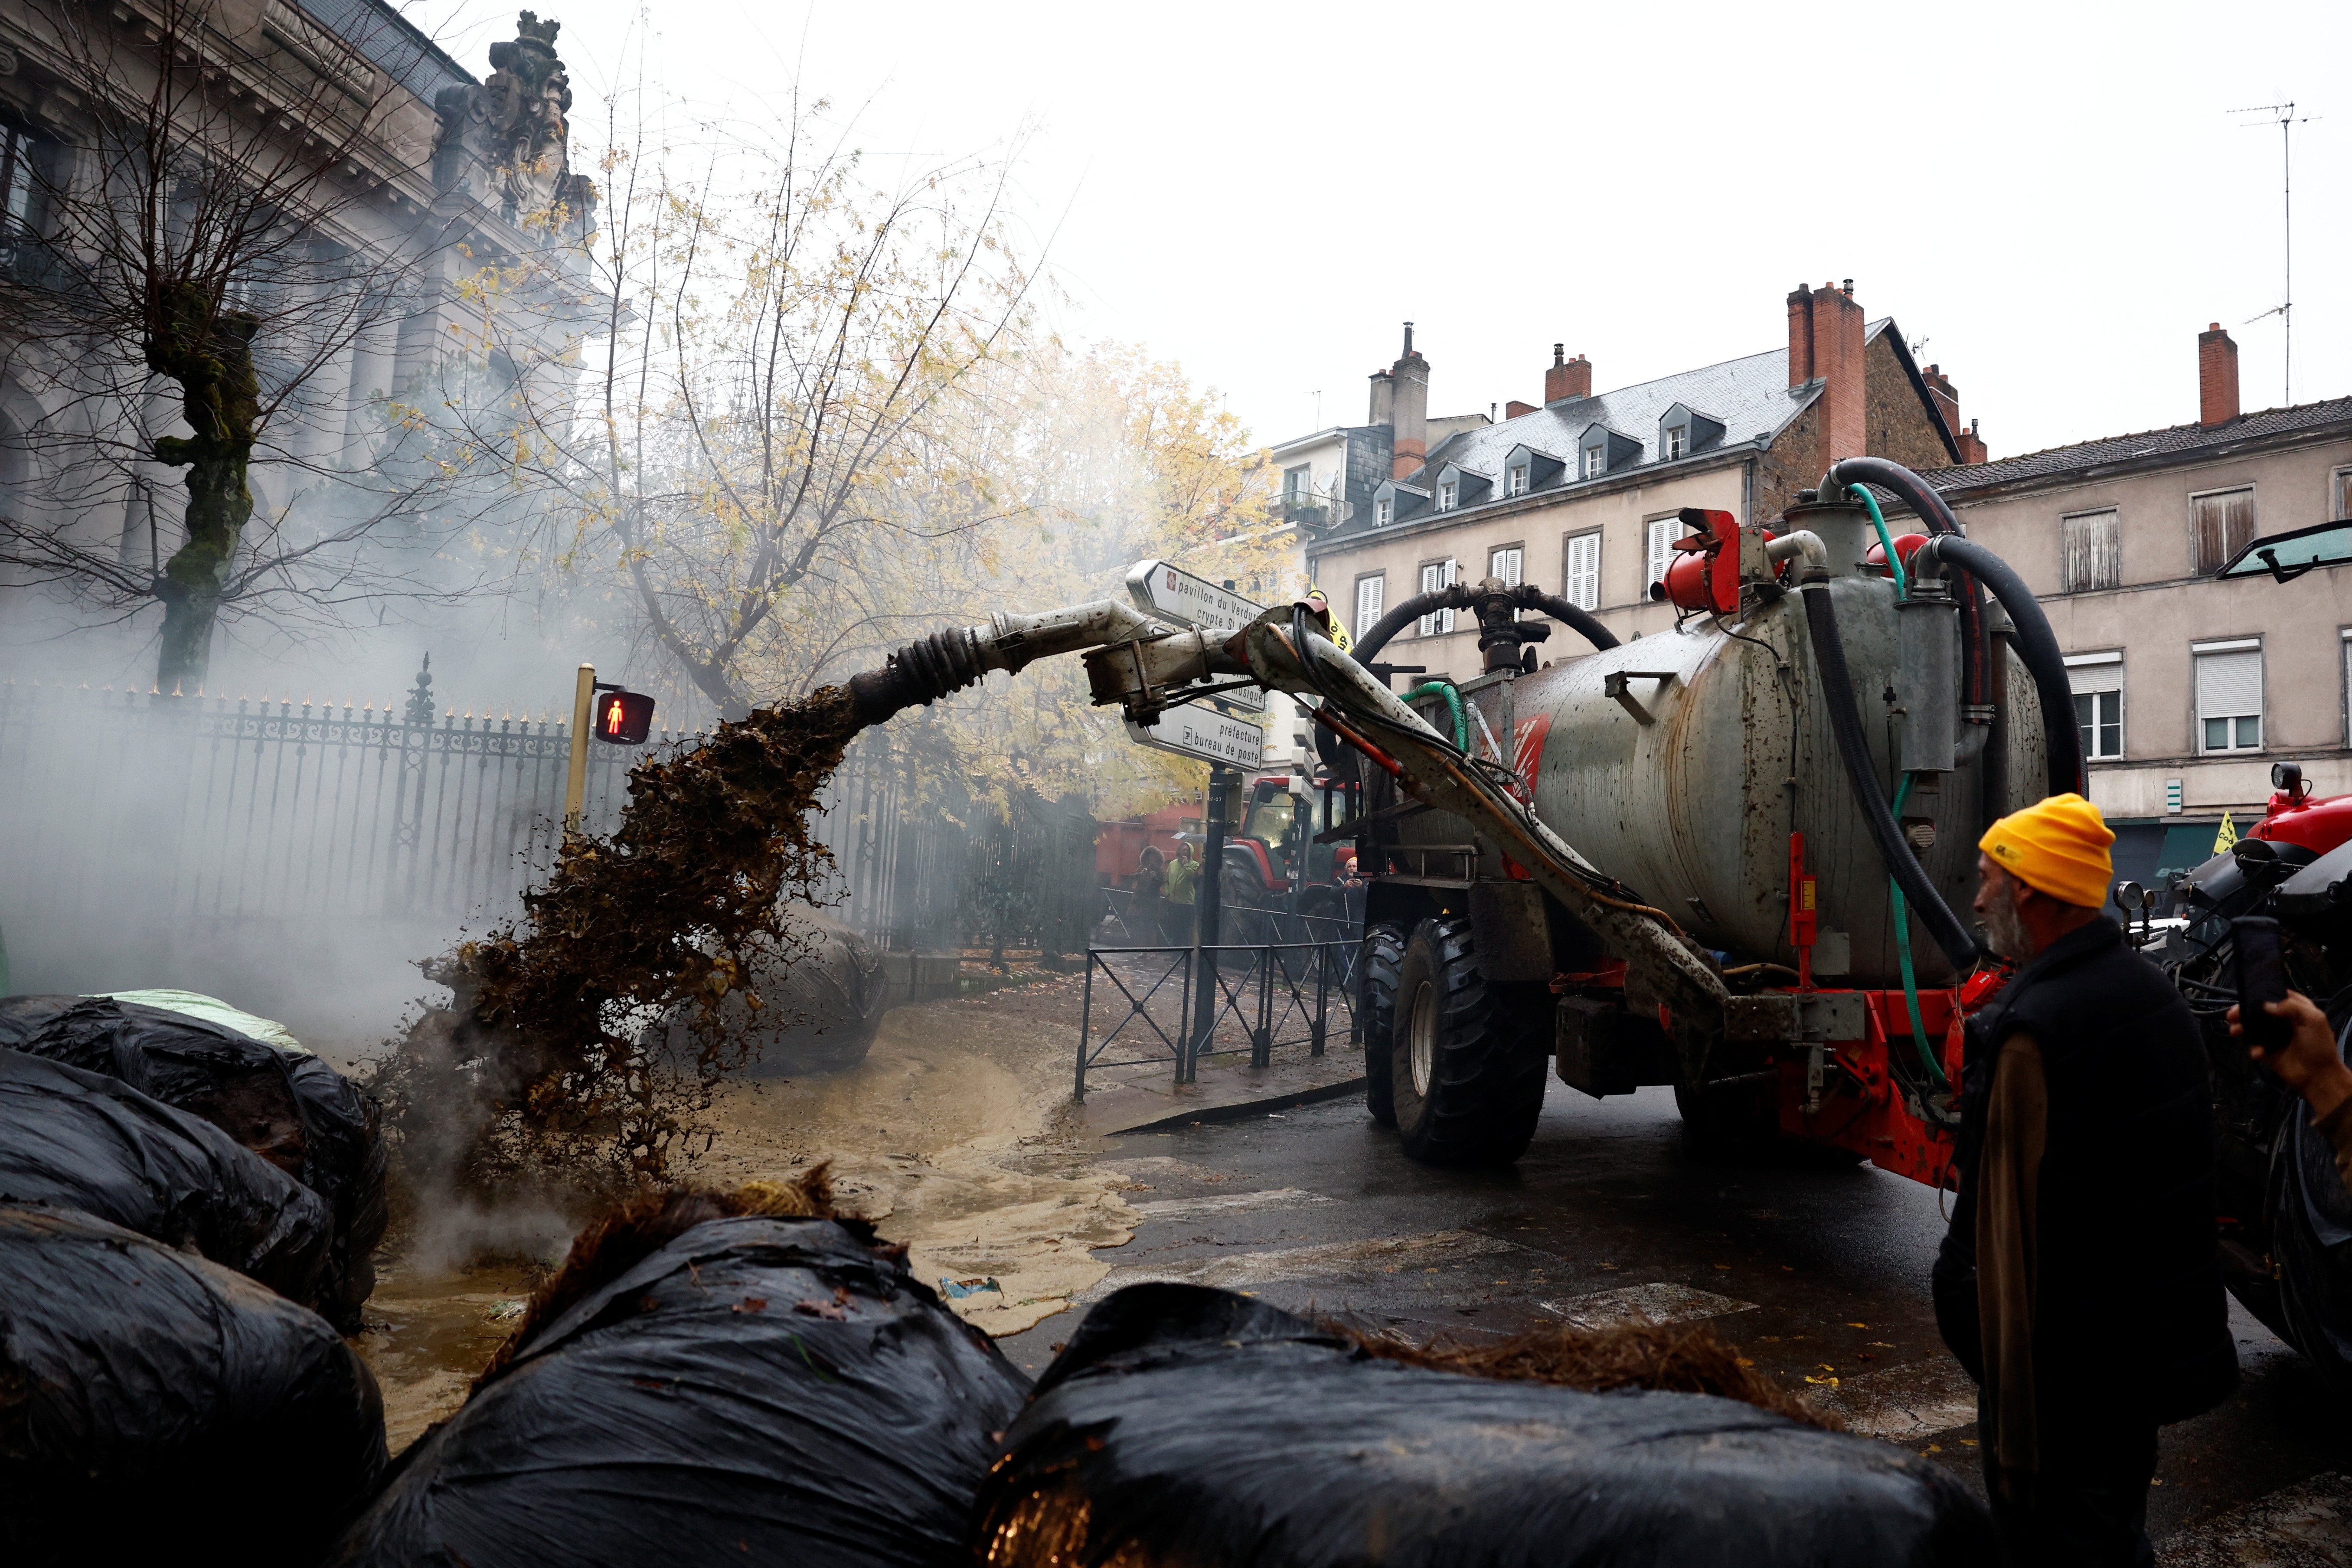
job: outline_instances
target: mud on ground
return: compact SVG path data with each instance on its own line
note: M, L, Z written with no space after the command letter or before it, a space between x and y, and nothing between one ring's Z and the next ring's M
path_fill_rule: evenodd
M1015 1334L1062 1310L1109 1271L1090 1251L1126 1244L1141 1217L1122 1197L1129 1178L1097 1162L1068 1100L1081 994L1078 978L1045 978L979 995L901 1007L888 1014L864 1064L844 1074L754 1078L727 1085L712 1117L720 1137L688 1178L718 1186L793 1175L818 1160L831 1160L840 1209L876 1220L884 1237L908 1244L914 1272L927 1283L994 1280L950 1305L991 1335ZM371 1326L355 1342L383 1384L390 1441L395 1452L462 1404L467 1384L518 1319L538 1271L524 1264L426 1273L392 1261L367 1311ZM552 1225L541 1241L548 1263L560 1259L570 1233Z

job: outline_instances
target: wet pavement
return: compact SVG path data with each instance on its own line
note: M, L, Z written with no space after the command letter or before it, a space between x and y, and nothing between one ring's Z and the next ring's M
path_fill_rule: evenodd
M1110 1270L1066 1312L1000 1342L1024 1370L1042 1370L1089 1301L1129 1282L1181 1279L1246 1291L1287 1309L1349 1316L1370 1328L1476 1339L1562 1318L1597 1323L1635 1312L1662 1321L1706 1317L1763 1370L1846 1418L1852 1427L1937 1457L1976 1485L1972 1388L1937 1335L1927 1281L1942 1226L1936 1192L1865 1166L1796 1168L1704 1163L1685 1152L1670 1090L1595 1101L1554 1083L1533 1145L1512 1170L1450 1173L1413 1165L1351 1099L1238 1121L1101 1140L1099 1161L1125 1178L1124 1198L1141 1217L1129 1244L1094 1254ZM2165 1433L2149 1525L2167 1563L2352 1564L2352 1431L2306 1364L2233 1304L2243 1380L2224 1407Z

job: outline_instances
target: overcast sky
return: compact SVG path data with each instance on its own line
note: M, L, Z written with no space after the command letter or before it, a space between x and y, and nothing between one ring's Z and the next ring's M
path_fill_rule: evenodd
M2352 394L2352 5L1047 5L669 3L646 16L627 0L549 0L578 97L574 134L593 135L593 101L646 46L648 71L676 94L748 115L797 80L842 107L878 174L971 153L1016 154L1019 222L1071 298L1065 331L1140 342L1221 392L1262 441L1364 418L1366 374L1394 358L1405 318L1432 364L1433 414L1538 398L1552 342L1589 355L1601 390L1782 345L1789 289L1849 277L1871 317L1889 314L1953 380L1995 457L2196 418L2195 333L2217 319L2238 339L2247 409L2282 403L2283 331L2268 311L2282 302L2281 134L2266 115L2227 111L2293 100L2313 121L2294 129L2295 402ZM483 0L424 0L410 10L479 75L513 12Z

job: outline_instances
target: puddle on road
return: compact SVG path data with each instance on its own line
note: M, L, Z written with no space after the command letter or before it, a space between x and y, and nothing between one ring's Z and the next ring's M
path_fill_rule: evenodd
M383 1395L388 1446L396 1454L432 1424L455 1412L472 1379L519 1320L520 1308L540 1276L525 1266L495 1266L428 1275L412 1275L396 1264L384 1268L365 1310L369 1328L351 1342L375 1375Z
M843 1074L739 1082L725 1089L713 1117L723 1136L689 1178L713 1186L796 1175L819 1160L831 1159L840 1209L876 1220L883 1237L908 1244L916 1276L936 1289L940 1279L994 1279L999 1287L952 1301L958 1314L995 1337L1017 1333L1060 1311L1110 1271L1091 1250L1125 1245L1142 1218L1122 1197L1129 1176L1096 1160L1082 1126L1067 1113L1067 1044L1076 1028L1076 1000L1052 986L900 1008L888 1015L865 1063ZM467 1385L512 1327L538 1274L525 1264L410 1276L396 1263L385 1268L366 1312L373 1328L353 1342L383 1388L389 1440L395 1452L462 1404Z

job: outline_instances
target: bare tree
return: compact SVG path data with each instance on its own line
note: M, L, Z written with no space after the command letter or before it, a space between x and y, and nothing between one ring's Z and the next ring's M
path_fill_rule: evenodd
M411 37L352 38L329 32L289 6L272 5L240 37L224 32L229 13L207 0L136 0L114 6L30 0L24 68L48 79L75 109L57 116L42 156L27 159L26 243L0 290L0 334L8 374L42 410L10 438L42 459L41 500L0 517L0 565L116 619L162 607L159 686L200 685L224 615L264 616L276 626L339 623L366 601L454 597L481 581L434 559L438 545L472 521L479 502L454 495L446 467L401 459L397 424L353 408L355 358L436 305L432 285L469 269L470 212L436 202L431 166L440 122L379 58ZM185 471L175 542L164 558L157 468ZM391 15L360 8L361 26L403 28ZM91 518L125 518L110 533Z

